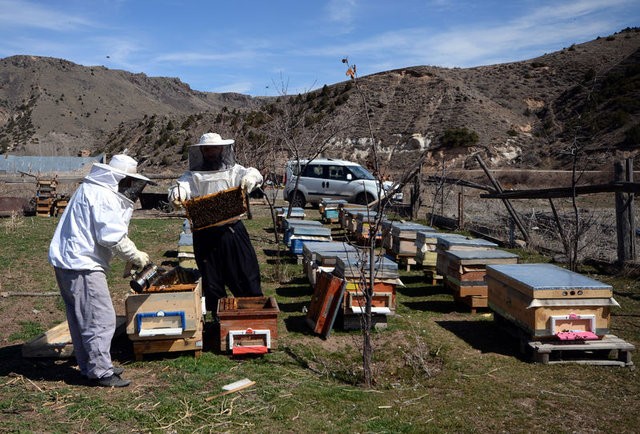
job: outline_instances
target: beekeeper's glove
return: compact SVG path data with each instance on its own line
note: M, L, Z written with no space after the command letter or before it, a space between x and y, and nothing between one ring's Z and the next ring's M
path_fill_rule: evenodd
M250 193L261 184L263 180L262 176L258 170L254 168L250 168L246 175L242 178L241 183L241 187L248 193Z
M176 185L170 188L168 198L174 209L175 210L179 210L184 207L183 202L189 198L189 195L185 188L178 185Z
M114 254L124 260L132 263L136 268L141 269L145 267L150 261L149 255L145 252L138 250L135 244L125 235L112 249Z

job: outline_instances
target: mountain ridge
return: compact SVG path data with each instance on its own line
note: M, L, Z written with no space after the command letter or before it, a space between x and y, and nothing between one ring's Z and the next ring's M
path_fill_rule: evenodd
M640 92L640 29L633 28L524 61L467 68L444 68L433 66L414 66L385 71L329 85L301 95L284 95L280 98L199 92L177 78L155 77L97 66L86 67L61 59L24 55L0 59L0 149L18 155L75 155L84 149L90 153L113 152L126 148L147 166L163 172L184 167L185 149L203 132L214 130L237 139L238 147L255 160L257 144L267 124L265 107L283 99L313 115L309 123L325 118L349 119L348 128L333 138L333 145L325 152L332 156L367 161L372 130L389 164L397 171L411 163L421 153L428 151L427 164L435 168L445 161L453 167L474 167L473 155L481 152L492 167L567 168L566 150L577 144L598 159L584 166L589 169L620 154L636 154L640 140Z

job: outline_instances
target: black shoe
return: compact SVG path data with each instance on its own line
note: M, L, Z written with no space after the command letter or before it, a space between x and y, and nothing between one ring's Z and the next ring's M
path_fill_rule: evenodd
M123 367L119 367L113 366L112 369L113 375L117 375L120 376L123 374L124 370L124 368ZM88 378L86 374L81 374L83 377Z
M94 380L95 384L99 386L106 387L124 387L128 386L131 382L130 380L126 380L122 379L119 375L112 375L110 376L104 377Z

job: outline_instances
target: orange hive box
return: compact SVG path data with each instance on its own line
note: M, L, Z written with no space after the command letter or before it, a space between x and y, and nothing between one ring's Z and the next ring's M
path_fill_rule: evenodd
M251 297L223 298L218 301L217 314L219 321L219 348L221 352L231 351L233 355L252 354L263 354L276 347L277 333L277 322L279 311L278 305L274 297L266 297Z

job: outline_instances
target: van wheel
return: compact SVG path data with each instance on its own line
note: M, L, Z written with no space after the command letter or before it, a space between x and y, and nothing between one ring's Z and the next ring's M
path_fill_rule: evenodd
M374 200L372 195L371 195L367 193L361 193L356 197L355 202L356 204L365 205L369 204L370 203Z
M303 194L299 192L296 192L290 196L289 202L290 202L292 207L297 207L302 208L306 205L306 201Z

